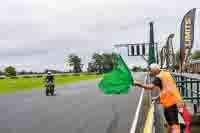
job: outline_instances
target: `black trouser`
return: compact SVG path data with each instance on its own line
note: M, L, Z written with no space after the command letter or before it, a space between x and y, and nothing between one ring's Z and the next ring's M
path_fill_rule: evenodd
M179 124L178 117L178 112L179 114L178 108L176 104L173 105L167 108L164 108L164 113L166 120L170 126L174 124ZM185 125L184 124L180 124L181 132L181 133L185 133L184 132Z
M179 112L176 104L173 105L167 108L164 108L164 113L166 120L170 126L174 124L179 124L178 119L178 112Z

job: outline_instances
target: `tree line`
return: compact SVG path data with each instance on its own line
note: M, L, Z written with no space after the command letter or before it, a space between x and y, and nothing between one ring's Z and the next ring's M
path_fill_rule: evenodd
M87 71L90 72L94 72L101 73L108 72L112 70L114 65L114 62L116 55L115 53L104 53L100 54L98 53L94 53L91 58L91 60L88 64ZM56 70L51 70L45 69L44 72L39 72L27 71L23 70L19 72L16 71L15 67L11 66L9 66L5 68L4 71L0 71L0 75L4 75L8 77L12 77L17 75L18 74L22 75L31 74L43 74L49 72L47 71L51 71L53 73L64 73L64 72ZM73 69L73 70L69 72L78 73L82 72L82 69L84 64L82 64L82 60L78 55L74 54L70 54L68 57L68 62Z
M114 53L104 53L100 54L98 53L94 53L92 56L91 60L88 64L87 71L90 72L100 72L98 73L108 72L113 69L115 57L118 56ZM77 73L82 72L82 70L83 64L81 64L82 60L81 59L78 55L72 54L71 54L68 56L70 65L71 66L73 67L73 72Z
M91 58L91 60L88 64L87 70L88 72L92 72L103 73L108 72L112 70L114 66L114 61L117 55L114 53L104 53L100 54L98 53L94 53ZM24 70L23 70L20 72L16 72L16 70L14 67L10 66L7 67L3 70L5 71L0 71L0 75L4 75L9 77L14 76L15 76L18 74L22 75L25 74L43 74L48 72L46 71L50 71L53 73L64 73L61 71L55 70L51 70L45 69L44 72L38 73L40 72L34 72L30 71L28 72ZM84 64L82 64L82 60L78 55L74 54L70 54L68 57L68 61L70 65L73 69L71 72L75 73L79 73L83 71L82 70ZM190 54L189 59L192 60L196 60L200 59L200 50L197 50ZM180 51L178 50L175 55L176 60L176 64L172 65L173 69L178 69L180 62ZM138 67L135 66L130 70L135 71L148 71L144 68Z

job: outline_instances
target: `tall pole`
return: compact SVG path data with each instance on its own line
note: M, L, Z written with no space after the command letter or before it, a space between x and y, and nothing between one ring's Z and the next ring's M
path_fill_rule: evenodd
M155 54L154 39L154 31L153 22L148 23L150 24L150 39L149 50L149 54L148 65L152 65L151 64L156 62L155 58Z
M163 52L163 48L162 47L160 54L160 60L161 70L163 67L163 54L162 56Z

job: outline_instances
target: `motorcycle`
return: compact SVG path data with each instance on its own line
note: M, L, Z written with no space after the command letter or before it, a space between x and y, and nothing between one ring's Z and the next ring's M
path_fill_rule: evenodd
M46 86L45 84L46 88L46 91L45 89L46 96L50 96L49 95L50 92L51 96L54 96L55 92L54 91L54 83L50 81L46 81Z

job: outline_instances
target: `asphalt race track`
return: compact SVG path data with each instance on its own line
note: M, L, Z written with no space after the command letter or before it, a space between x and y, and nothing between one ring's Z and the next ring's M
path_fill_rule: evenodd
M44 91L39 90L37 89L30 92L18 92L14 94L6 94L0 95L0 133L129 133L132 123L135 111L136 110L141 90L137 88L132 88L128 95L106 96L100 92L97 86L99 80L91 80L89 81L83 81L75 83L69 84L63 86L57 87L57 96L45 96ZM144 80L146 74L142 73L138 73L133 76L137 79Z

